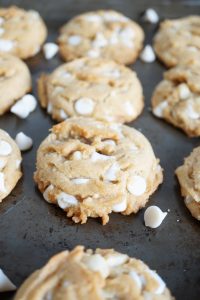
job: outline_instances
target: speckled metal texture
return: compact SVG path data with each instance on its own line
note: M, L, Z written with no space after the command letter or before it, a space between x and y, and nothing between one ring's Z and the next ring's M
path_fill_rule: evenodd
M138 60L133 67L137 72L144 88L145 102L145 110L135 123L128 124L141 130L152 144L156 154L161 159L161 164L164 169L164 182L157 192L152 196L148 205L157 205L164 211L171 209L162 225L154 230L145 227L143 221L144 210L140 211L137 215L123 216L119 214L111 214L109 223L103 227L98 219L91 219L84 225L75 225L60 209L45 202L35 186L33 180L36 151L40 143L46 136L53 123L49 116L39 107L27 119L22 120L9 113L0 118L0 127L8 131L13 138L21 130L33 138L34 148L23 155L23 171L24 175L10 196L6 198L0 206L0 266L18 287L28 275L41 266L54 254L65 249L70 249L79 244L94 248L98 247L115 249L141 259L160 274L176 298L182 300L197 300L200 296L200 276L199 265L200 257L199 242L200 226L199 222L193 219L183 203L177 181L174 175L174 170L183 162L183 158L189 154L193 148L199 144L199 138L191 139L185 136L182 132L161 120L155 119L149 110L151 94L156 84L161 80L164 67L160 62L145 64ZM29 9L36 9L41 13L47 24L49 31L48 41L55 41L58 34L58 29L61 25L72 17L81 12L102 8L111 8L119 11L141 23L146 33L146 43L151 43L153 35L157 29L157 25L144 24L139 16L146 7L154 7L160 15L161 19L178 17L190 14L200 14L199 1L176 1L112 0L108 1L92 0L59 0L55 1L45 0L40 1L36 0L32 1L28 0L16 1L1 0L1 6L6 6L13 4ZM37 96L36 83L38 77L41 72L49 72L63 62L58 56L47 62L41 53L27 61L33 76L33 93ZM13 298L13 293L0 294L0 299L5 300Z

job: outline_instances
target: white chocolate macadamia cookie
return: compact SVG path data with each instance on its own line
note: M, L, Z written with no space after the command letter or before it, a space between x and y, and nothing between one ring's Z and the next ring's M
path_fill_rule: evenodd
M180 185L181 189L181 193L184 198L184 201L186 206L189 210L194 218L195 218L200 221L200 175L199 177L200 171L200 147L196 147L192 152L187 158L185 158L184 164L176 169L176 174L178 178Z
M22 176L21 167L21 162L22 160L21 153L17 145L11 137L4 131L0 129L0 203L7 196L9 195L16 185L18 181L21 177Z
M23 59L26 59L33 56L39 52L41 47L45 40L47 35L47 30L45 25L43 21L38 12L32 10L26 11L22 9L15 6L12 6L8 8L0 8L0 52L7 52L17 56Z
M157 188L162 181L162 170L149 142L141 133L134 129L124 125L113 123L97 121L87 118L72 118L52 127L52 133L43 141L38 150L36 168L34 179L47 202L57 205L66 212L67 216L72 218L74 222L86 223L88 217L101 217L103 224L108 223L110 212L120 212L126 215L137 212L140 208L144 207L150 196Z
M154 48L156 53L158 57L167 67L171 67L175 66L179 64L187 64L190 68L190 65L198 63L200 59L200 16L188 16L183 18L172 20L166 20L161 23L160 28L154 39Z
M92 117L96 119L117 122L129 122L135 119L141 112L144 107L142 86L135 72L128 68L109 60L101 59L94 59L82 58L65 64L59 67L50 75L42 74L38 83L38 91L41 104L54 119L58 121L63 121L69 117L76 116Z
M84 57L96 58L100 57L110 59L123 64L130 64L136 60L143 45L144 35L142 28L136 23L130 19L119 13L111 10L101 10L82 14L75 17L67 23L61 28L60 34L58 41L60 48L60 52L64 60L67 61L73 60L77 58Z
M174 300L171 294L162 278L139 259L132 258L125 254L119 253L112 249L97 249L94 251L90 249L84 251L84 247L78 246L70 252L64 251L52 257L44 267L34 272L22 285L15 296L14 300L45 300L49 299L56 300L62 299L69 300L103 300L116 299L125 300L129 299L140 300L145 300L149 299L156 300Z
M13 104L31 90L32 85L31 80L31 76L28 68L24 62L18 58L12 55L8 54L3 54L3 52L0 56L0 111L0 115L1 115L8 111Z
M164 80L159 83L155 89L152 98L152 102L153 114L158 117L164 119L168 122L181 129L190 137L200 136L200 69L198 65L194 65L189 68L186 66L179 66L175 67L164 73Z

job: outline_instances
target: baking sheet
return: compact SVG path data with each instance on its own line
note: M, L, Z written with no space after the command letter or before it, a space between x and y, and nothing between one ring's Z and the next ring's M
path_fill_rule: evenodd
M175 168L181 164L184 158L195 146L199 145L199 139L189 139L182 132L161 120L155 119L149 111L151 94L156 84L161 80L164 67L158 62L150 64L145 64L138 60L134 66L143 85L146 105L143 114L134 122L129 125L141 130L151 142L156 154L161 159L161 164L164 169L164 182L159 189L152 197L148 205L157 205L164 211L171 209L161 226L154 230L146 228L143 223L144 209L136 215L124 216L114 213L110 217L110 221L106 226L102 226L99 220L90 218L86 225L76 225L70 219L66 219L65 215L60 209L45 202L35 186L32 178L35 167L36 150L41 142L46 136L53 123L50 117L39 107L27 119L22 120L9 113L4 116L0 117L0 128L7 130L13 138L21 130L32 137L34 142L34 148L23 155L23 178L18 184L9 197L6 198L0 206L0 266L18 287L31 272L43 265L52 255L66 248L70 249L79 244L94 248L98 247L115 249L141 259L160 274L176 298L182 300L199 299L200 289L200 278L199 263L200 259L199 240L200 225L190 214L184 205L174 173ZM55 41L58 29L63 23L80 12L101 8L110 8L115 9L140 22L146 33L146 43L151 43L153 35L157 29L157 25L144 24L139 17L142 11L148 7L154 7L162 18L171 18L200 13L199 1L176 1L112 0L108 1L88 0L62 0L52 1L48 0L20 1L0 0L0 6L15 4L28 9L36 9L41 13L47 24L49 31L48 41ZM37 96L36 83L39 74L43 71L48 72L52 70L62 62L58 56L47 62L40 53L37 56L27 61L33 76L33 93ZM13 298L13 293L0 294L0 299L6 300Z

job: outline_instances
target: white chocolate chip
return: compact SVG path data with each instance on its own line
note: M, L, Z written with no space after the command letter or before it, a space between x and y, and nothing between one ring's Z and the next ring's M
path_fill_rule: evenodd
M183 100L187 99L190 95L191 93L189 87L188 88L187 84L183 83L179 85L178 88L179 96L181 100Z
M124 105L125 109L127 114L131 116L134 114L134 108L133 104L131 104L130 100L129 102L125 102Z
M53 106L51 102L49 102L47 106L47 113L50 114L51 114L53 110Z
M123 40L130 39L134 39L135 35L135 34L134 30L130 27L128 27L124 28L124 29L120 31L120 38L125 39Z
M145 12L144 17L143 17L145 21L149 22L150 23L154 24L158 23L159 19L159 17L157 13L154 9L150 8L148 8Z
M106 39L102 33L97 33L95 38L92 44L94 48L100 48L105 47L108 43L107 39Z
M7 52L9 52L11 49L12 51L12 49L14 45L13 41L4 39L0 39L0 51Z
M104 76L109 76L117 78L120 78L121 74L121 72L117 69L111 69L113 70L108 70L104 72L103 73Z
M33 140L28 136L26 135L22 132L21 132L17 134L15 140L18 146L21 151L25 151L31 148L33 144Z
M101 22L102 20L102 18L98 15L92 14L88 14L90 15L84 16L84 19L89 22Z
M3 140L0 140L0 156L5 156L9 155L12 151L12 149L11 145L7 142Z
M114 123L112 124L108 127L112 130L116 131L121 139L123 136L122 130L122 126L118 124Z
M107 263L109 267L114 267L124 264L127 260L128 256L127 258L127 255L119 253L112 253L114 254L110 254L105 257Z
M159 227L166 216L167 216L167 212L162 212L162 211L159 207L155 206L151 206L147 208L144 214L144 218L145 226L147 226L151 228L155 228Z
M105 155L104 155L97 152L93 152L91 156L91 161L94 162L101 160L103 160L104 161L109 159L113 157Z
M76 46L80 44L82 39L81 38L81 37L77 35L73 35L68 38L68 43L73 46Z
M75 197L64 192L61 192L57 197L58 206L63 209L65 209L72 206L76 206L78 205L78 201Z
M22 161L21 159L17 159L16 162L16 168L19 169Z
M73 159L76 160L81 160L82 158L82 153L79 151L75 151L72 156Z
M154 108L153 109L153 114L158 117L161 118L163 117L163 113L166 107L168 107L168 102L166 101L164 101L160 103Z
M37 20L40 16L38 12L32 9L28 11L29 15L33 18Z
M48 60L54 57L57 53L59 48L57 44L53 43L46 43L45 45L44 43L43 49L44 55L47 60Z
M108 139L109 140L105 140L104 143L105 145L109 145L114 147L115 145L116 147L116 142L114 140Z
M185 203L188 204L189 204L195 200L189 195L188 194L185 198Z
M6 192L5 183L4 173L2 172L0 172L0 191L1 193L5 193Z
M71 73L67 71L65 71L60 74L63 80L64 79L72 79L73 77Z
M0 292L5 292L12 291L16 290L16 287L5 274L2 270L1 268L0 271Z
M79 99L75 102L75 109L78 114L83 115L89 115L93 112L94 108L95 105L93 100L89 98L84 97Z
M53 296L51 291L48 291L44 296L43 300L53 300Z
M119 32L119 38L123 43L124 44L128 47L131 48L133 48L134 44L134 41L135 33L132 28L128 27L125 28Z
M153 48L150 45L146 45L142 51L140 55L140 58L143 62L150 63L154 62L156 58Z
M119 37L118 33L114 32L113 33L111 36L109 41L111 45L115 45L115 44L119 43Z
M34 111L37 105L37 102L34 96L30 94L27 94L24 96L19 100L11 107L10 111L19 117L23 119L29 116L30 113Z
M143 294L144 300L152 300L152 292L143 291Z
M103 257L99 254L95 254L91 256L87 256L83 258L83 263L91 270L95 272L99 272L102 276L104 278L106 278L109 274L109 270L108 266L104 257Z
M51 183L45 190L43 193L43 196L45 200L49 203L51 203L51 201L49 197L49 193L54 189L54 187Z
M116 212L122 212L126 210L127 206L127 201L125 197L124 197L120 203L115 204L112 208L113 211Z
M97 49L92 49L87 52L87 56L91 58L96 58L100 56L100 51Z
M129 148L130 150L136 152L134 151L138 151L138 147L132 142L133 143L129 145Z
M141 277L137 274L139 273L136 273L133 269L132 272L131 270L129 274L130 276L134 281L140 290L141 290L143 285L142 282Z
M115 181L117 177L116 174L119 172L120 168L119 164L116 161L106 172L104 176L104 179L110 181Z
M4 22L6 20L2 17L0 17L0 25L1 27Z
M187 50L191 51L192 52L198 52L199 50L197 47L193 46L187 46ZM189 36L191 37L190 33Z
M68 116L64 110L62 108L59 113L60 114L60 118L63 120L65 120L69 117Z
M200 116L199 113L194 110L193 106L189 103L187 107L186 112L187 116L192 119L195 120L199 119Z
M123 16L110 12L104 12L103 17L103 19L107 22L127 22L129 19L127 17Z
M5 31L4 28L0 28L0 36L4 34Z
M1 170L5 167L7 163L7 159L5 158L1 158L0 161L0 170Z
M156 290L153 292L158 295L159 295L163 293L165 289L166 285L164 281L161 278L156 272L152 270L148 270L148 274L149 272L152 278L153 277L154 280L157 281L158 286Z
M133 175L135 176L132 176L128 179L127 188L130 193L135 196L139 196L145 193L147 185L146 183L146 179L144 177L137 175Z
M73 183L78 185L85 184L90 180L87 178L76 178L71 180L72 182Z

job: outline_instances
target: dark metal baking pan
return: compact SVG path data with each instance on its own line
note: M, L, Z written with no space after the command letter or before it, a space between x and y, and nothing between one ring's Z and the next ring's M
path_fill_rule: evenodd
M200 224L190 214L184 205L174 173L175 168L182 163L184 157L189 154L192 149L199 144L199 139L190 139L177 129L166 123L153 117L149 110L151 94L156 84L161 80L164 67L158 62L150 64L144 64L138 60L134 66L143 85L146 105L143 113L136 122L128 124L140 129L151 142L164 170L164 182L159 189L152 197L148 205L156 204L164 211L170 209L168 216L160 227L154 230L146 228L143 223L144 210L140 211L137 215L123 216L119 214L111 214L109 223L103 227L98 219L91 219L84 225L76 225L59 209L46 203L36 188L32 179L35 166L36 151L40 143L46 136L53 123L49 116L39 107L26 120L21 120L8 113L0 118L0 127L8 131L13 138L20 130L33 137L34 148L23 155L23 177L11 194L0 204L0 266L18 287L31 272L43 265L53 254L67 248L71 249L79 243L92 248L100 247L105 248L112 248L143 260L161 275L177 299L184 300L196 300L200 298L200 250L199 246L200 234ZM70 18L81 12L102 8L110 8L115 9L140 22L145 30L147 43L151 43L153 35L157 29L157 25L143 24L140 18L141 12L148 7L154 7L162 18L171 18L200 13L199 1L178 1L110 0L106 1L90 0L59 0L55 1L45 0L18 0L14 1L0 0L0 6L18 5L27 9L36 9L41 13L47 24L49 31L48 41L55 41L60 26ZM58 56L46 62L41 53L27 61L33 76L33 93L37 96L36 81L41 71L49 72L62 63ZM13 298L13 293L0 294L0 299L5 300Z

